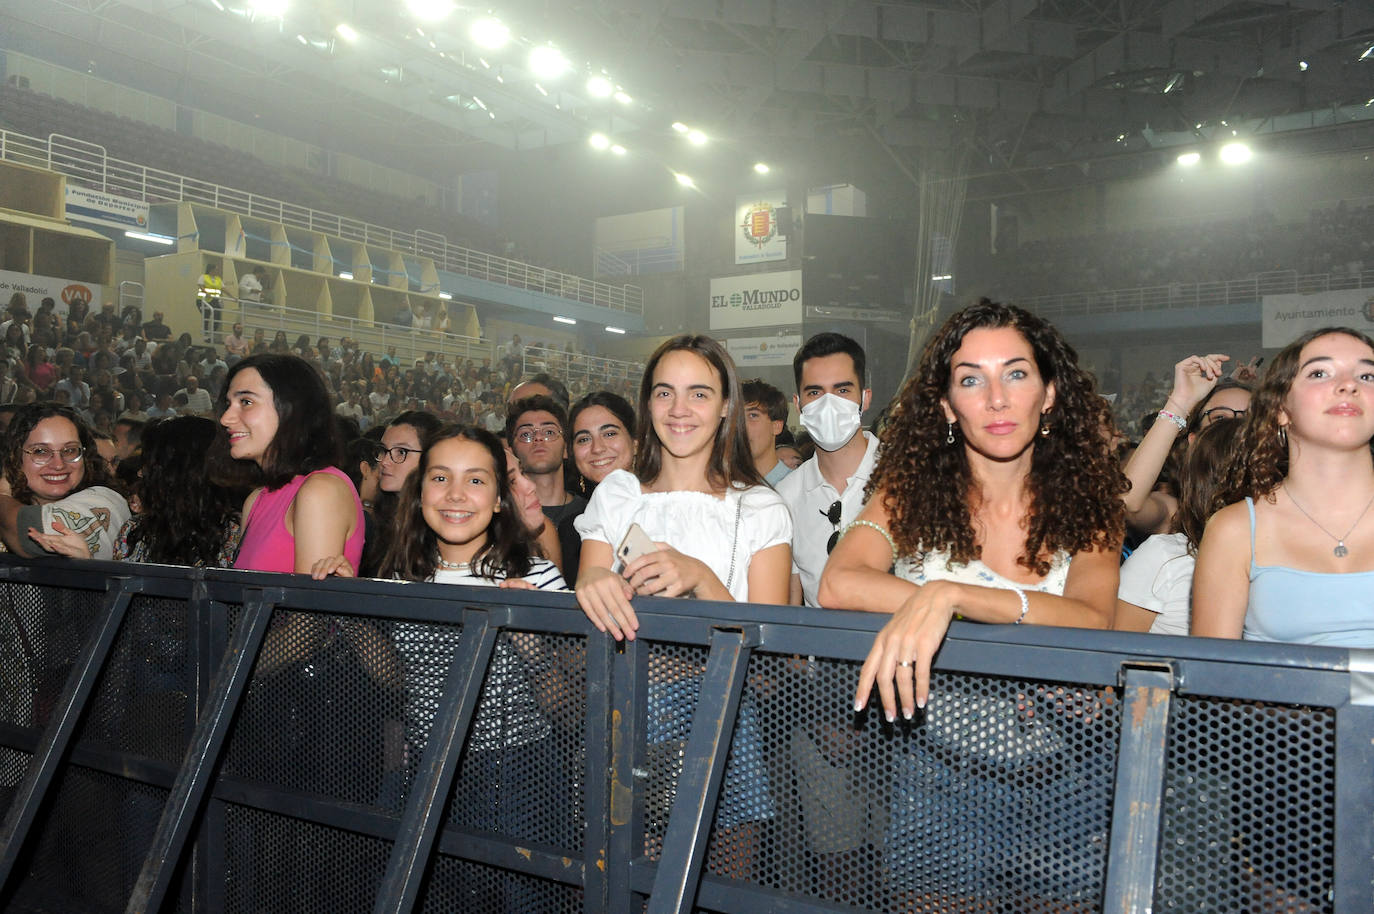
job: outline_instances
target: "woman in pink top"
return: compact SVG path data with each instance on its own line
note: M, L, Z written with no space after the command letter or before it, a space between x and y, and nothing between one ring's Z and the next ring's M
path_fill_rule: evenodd
M247 473L256 486L243 507L244 535L234 567L262 571L309 573L319 560L343 554L355 569L361 559L364 537L364 520L361 502L348 476L338 469L341 449L333 419L333 404L321 376L306 361L291 355L268 353L245 358L230 370L220 397L221 442L236 468Z

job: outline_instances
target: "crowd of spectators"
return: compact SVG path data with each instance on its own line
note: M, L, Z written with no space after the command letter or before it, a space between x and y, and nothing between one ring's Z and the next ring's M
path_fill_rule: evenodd
M988 263L990 295L1016 301L1046 295L1240 280L1271 272L1293 271L1299 274L1357 275L1374 267L1374 206L1349 206L1343 201L1333 208L1314 210L1305 224L1282 224L1269 212L1246 218L1155 229L1145 229L1016 243L1008 234L1001 239L1001 249Z

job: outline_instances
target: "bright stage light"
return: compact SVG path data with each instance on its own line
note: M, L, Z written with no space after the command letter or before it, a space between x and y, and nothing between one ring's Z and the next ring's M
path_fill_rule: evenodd
M1235 142L1224 145L1221 149L1219 154L1221 161L1229 165L1243 164L1252 158L1252 152L1246 143Z
M614 155L621 156L625 155L627 151L626 148L619 144L615 144L610 147L610 150Z
M594 148L600 150L604 150L610 147L611 143L608 137L601 133L594 133L589 138L588 142Z
M589 78L586 84L586 90L592 96L598 98L605 98L610 97L614 90L613 84L603 76L594 76Z
M405 0L405 5L411 14L422 21L429 22L436 22L445 18L454 10L454 4L449 0Z
M340 23L335 30L340 37L349 42L355 42L358 38L358 33L350 26L346 23Z
M1193 151L1180 154L1177 158L1178 164L1182 166L1192 166L1198 164L1201 158L1198 152Z
M680 122L674 122L671 126L674 131L683 134L688 133L689 129L686 125Z
M757 174L766 174L770 172L770 168L765 162L758 162L754 164L753 169Z
M708 140L707 136L702 131L693 129L687 133L687 137L690 143L694 145L699 146L706 144Z
M569 63L562 53L553 47L545 45L534 48L530 53L528 62L531 71L539 79L555 79L569 70Z
M617 90L614 94L614 98L618 103L628 105L633 101L633 98L628 94L622 90Z
M257 17L281 19L287 10L287 0L249 0L249 8Z
M489 49L498 49L502 47L510 40L510 29L498 19L488 17L474 21L469 30L469 37L480 46Z
M693 179L688 175L681 173L674 173L674 177L678 184L690 188L696 187L695 186Z

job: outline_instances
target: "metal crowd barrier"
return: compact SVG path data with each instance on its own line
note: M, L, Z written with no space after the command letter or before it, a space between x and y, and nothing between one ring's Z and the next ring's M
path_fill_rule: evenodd
M1041 628L956 624L940 654L930 704L917 721L891 723L849 707L858 667L882 619L865 614L651 599L639 601L640 639L620 646L591 629L569 595L99 563L21 560L0 558L0 907L7 911L362 912L859 912L1360 912L1374 910L1374 663L1368 653Z

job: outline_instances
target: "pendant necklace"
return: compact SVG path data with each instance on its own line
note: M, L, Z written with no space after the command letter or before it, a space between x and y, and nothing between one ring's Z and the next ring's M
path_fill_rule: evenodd
M1295 500L1285 484L1283 489L1295 507L1317 527L1337 542L1333 550L1334 557L1343 558L1349 554L1344 541L1355 529L1374 503L1374 495L1369 501L1351 526L1343 536L1338 537L1323 526Z

